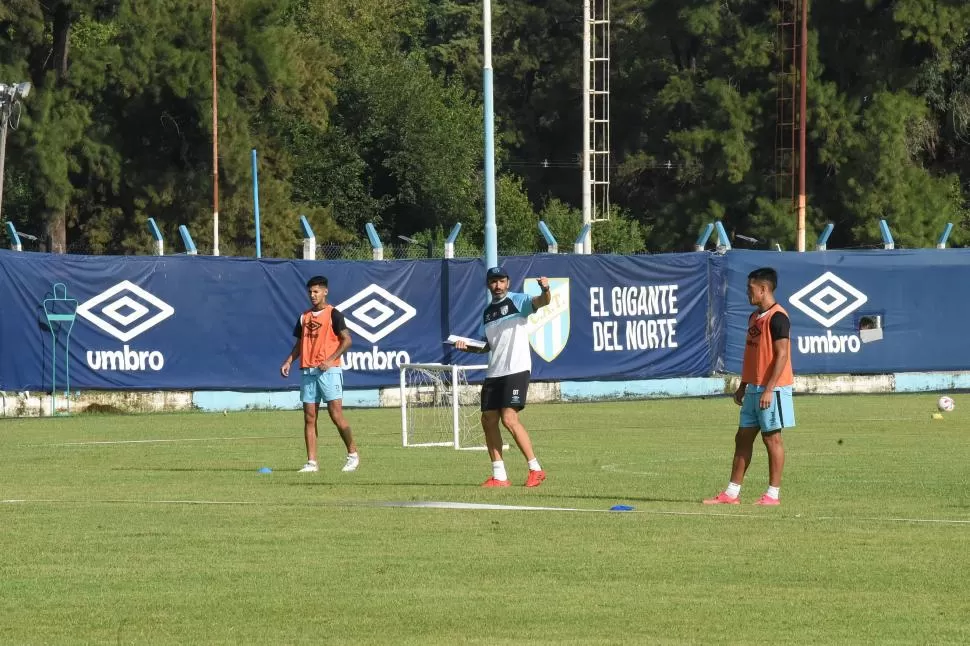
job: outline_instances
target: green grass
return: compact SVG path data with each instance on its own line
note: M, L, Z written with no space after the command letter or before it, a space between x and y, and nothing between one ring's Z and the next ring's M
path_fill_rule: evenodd
M650 643L970 643L970 494L967 489L970 454L970 398L957 397L957 410L942 421L930 420L934 396L797 397L798 428L785 433L787 462L780 509L751 506L766 484L766 458L759 443L738 508L707 508L698 502L727 484L737 409L728 399L530 406L523 414L549 478L539 489L483 490L477 485L491 473L485 453L400 446L399 414L393 410L348 410L362 452L361 471L343 475L340 443L330 424L321 425L321 473L297 474L304 459L299 412L86 417L0 421L0 499L25 501L0 503L0 642L14 644L84 643L611 644ZM583 512L385 508L379 502L446 501L580 508ZM525 480L525 463L513 448L505 460L515 483ZM607 512L615 504L633 505L635 512Z

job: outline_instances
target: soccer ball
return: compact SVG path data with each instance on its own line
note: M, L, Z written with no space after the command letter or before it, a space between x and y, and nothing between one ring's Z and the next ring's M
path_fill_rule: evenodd
M947 412L953 411L955 406L954 400L950 397L946 396L941 396L938 400L937 404L940 411Z

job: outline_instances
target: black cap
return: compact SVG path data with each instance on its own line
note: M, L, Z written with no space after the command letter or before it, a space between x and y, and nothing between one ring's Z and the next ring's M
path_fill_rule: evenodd
M497 266L491 268L487 270L487 274L486 276L487 280L495 278L507 278L509 277L508 273L501 267Z

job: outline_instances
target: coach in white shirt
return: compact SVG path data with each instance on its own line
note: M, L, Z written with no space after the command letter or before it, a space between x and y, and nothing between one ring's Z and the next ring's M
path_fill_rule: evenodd
M502 439L499 420L511 434L528 463L529 469L525 487L537 487L544 481L546 476L535 456L530 438L517 414L525 407L531 371L531 352L527 327L527 316L551 302L549 280L544 276L537 279L541 292L540 296L531 297L525 293L509 292L509 275L502 267L494 267L487 271L486 282L493 299L483 311L478 333L486 340L483 348L470 347L463 341L456 341L455 346L458 350L476 353L489 353L488 367L481 395L482 424L493 471L492 476L483 483L483 487L510 487L502 455Z

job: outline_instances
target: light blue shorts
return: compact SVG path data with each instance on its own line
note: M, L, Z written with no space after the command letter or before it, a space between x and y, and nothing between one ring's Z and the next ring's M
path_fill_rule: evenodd
M775 388L773 392L772 402L768 409L760 409L760 399L764 388L757 386L748 385L741 408L739 426L743 428L760 428L762 433L768 433L795 426L795 420L792 390L791 386Z
M324 372L317 368L301 369L301 402L306 403L325 403L330 401L342 399L343 381L341 368L335 367Z

